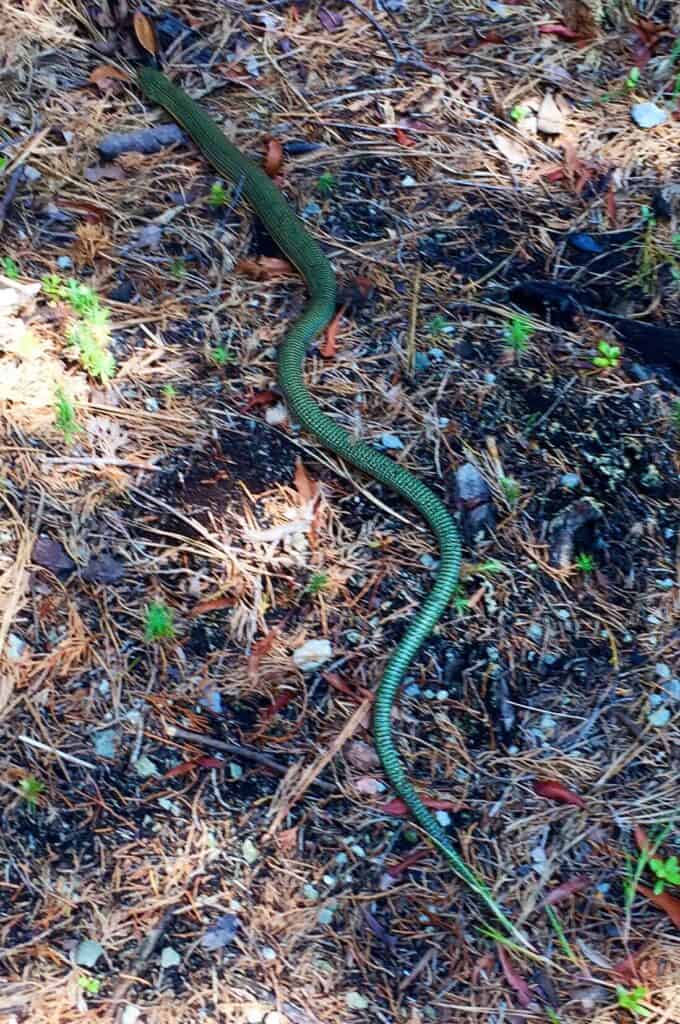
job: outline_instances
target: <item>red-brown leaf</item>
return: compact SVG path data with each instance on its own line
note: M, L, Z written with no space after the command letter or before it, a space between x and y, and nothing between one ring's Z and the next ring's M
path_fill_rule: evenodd
M580 34L564 25L558 24L545 24L537 26L540 34L551 35L555 35L570 40L575 40L581 38Z
M403 131L404 130L396 126L395 131L395 136L399 145L406 147L411 147L417 145L417 142Z
M341 319L346 309L346 305L344 305L336 314L326 328L324 340L320 348L320 352L323 358L332 358L336 355L337 347L337 335Z
M574 894L581 891L589 886L591 881L587 876L578 876L557 886L548 893L544 900L544 906L550 906L555 905Z
M256 280L270 280L277 277L296 273L295 269L290 262L279 257L269 257L261 256L256 259L248 258L240 260L236 265L236 271Z
M680 900L667 892L663 892L657 895L650 889L643 885L638 883L637 889L641 894L645 896L656 906L665 912L676 928L680 929Z
M252 647L248 662L248 672L252 675L256 673L261 660L272 648L278 634L278 630L274 628L265 636L259 639Z
M318 482L310 477L300 457L296 458L295 477L295 486L302 503L306 503L314 499L318 492Z
M461 803L448 800L442 800L425 797L421 797L422 803L431 810L442 810L456 812L461 809ZM382 813L397 816L403 816L409 813L406 804L399 798L395 798L379 806L378 810Z
M283 162L283 148L281 143L276 139L273 138L268 140L263 166L265 172L269 177L273 178L280 172Z
M640 851L648 851L650 848L650 843L646 831L640 826L636 825L633 830L635 841Z
M415 864L429 855L430 850L426 848L422 848L414 851L395 865L387 868L387 873L394 878L398 877Z
M162 777L164 779L168 779L182 776L191 772L197 768L199 763L198 760L192 760L175 766L166 771Z
M540 797L560 803L572 805L582 809L586 806L585 801L581 796L575 793L557 780L538 780L533 783L534 792Z
M209 756L199 758L197 763L199 767L206 769L221 769L225 767L225 761L221 759Z
M497 944L497 950L505 978L515 992L521 1005L525 1008L529 1007L535 1001L535 997L531 991L525 979L514 970L507 954L501 945Z

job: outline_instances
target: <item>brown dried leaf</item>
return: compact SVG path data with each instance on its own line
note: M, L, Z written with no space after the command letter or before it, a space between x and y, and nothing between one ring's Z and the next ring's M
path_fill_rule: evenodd
M309 476L300 458L296 459L295 480L295 485L302 503L305 504L314 499L318 491L318 483Z
M279 276L295 274L295 269L287 260L277 257L266 257L262 256L255 259L247 258L239 261L236 265L236 271L256 280L270 280Z
M283 147L279 140L273 138L268 140L266 153L263 164L264 171L269 177L273 178L280 173L283 162Z
M142 47L150 54L155 56L158 51L158 43L153 22L142 11L136 10L133 16L133 25L135 36Z
M128 82L130 79L128 74L122 70L112 65L98 65L91 73L88 80L103 91L111 88L114 81L119 81Z

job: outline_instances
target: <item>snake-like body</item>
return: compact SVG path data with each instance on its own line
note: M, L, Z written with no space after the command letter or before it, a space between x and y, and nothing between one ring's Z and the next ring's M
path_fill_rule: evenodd
M205 111L158 70L146 66L138 71L139 87L148 98L160 105L184 128L215 170L239 185L243 193L277 245L299 271L308 286L309 300L301 316L289 329L278 351L278 380L288 406L301 425L324 446L366 474L395 491L418 509L436 535L441 553L435 583L388 662L375 697L373 722L375 744L387 778L410 812L459 877L475 892L510 933L518 934L486 886L467 865L440 824L423 803L407 776L392 739L391 715L396 693L411 662L448 605L458 583L461 557L459 535L453 519L439 498L410 472L362 441L357 441L320 409L305 386L302 368L307 348L333 318L336 302L336 280L331 264L265 172L231 143Z

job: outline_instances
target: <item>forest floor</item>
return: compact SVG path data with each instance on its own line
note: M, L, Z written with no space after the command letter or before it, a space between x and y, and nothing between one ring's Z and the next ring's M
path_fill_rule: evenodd
M496 934L475 899L412 825L385 781L372 744L371 704L383 665L434 580L437 543L407 503L331 458L289 419L275 377L276 346L304 304L304 289L230 183L221 181L180 133L158 136L169 117L142 99L130 76L150 23L120 0L85 5L73 0L4 2L0 80L0 815L0 1024L116 1021L120 1024L289 1024L680 1021L678 768L680 744L680 186L680 17L673 3L609 4L603 24L589 19L587 4L422 0L161 4L152 9L163 67L272 173L338 270L340 315L309 351L305 380L326 413L427 481L458 517L465 547L461 582L450 608L407 676L394 709L394 733L413 782L534 948L530 954Z

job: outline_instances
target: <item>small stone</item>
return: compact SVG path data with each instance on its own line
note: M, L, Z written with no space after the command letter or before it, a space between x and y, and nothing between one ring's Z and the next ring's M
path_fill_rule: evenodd
M668 112L651 102L643 102L632 106L630 115L639 128L649 129L665 123L668 119Z
M369 1005L369 1000L357 991L351 991L346 994L345 999L346 1004L349 1009L358 1010L366 1010Z
M268 961L272 961L276 959L277 955L275 950L271 947L266 946L262 948L261 952L263 959Z
M664 702L664 698L661 694L655 693L651 693L648 698L650 707L655 708L660 706Z
M417 186L417 181L412 176L408 175L402 179L401 184L404 187L411 188Z
M75 957L75 961L78 966L89 968L94 968L97 962L104 952L103 948L98 941L87 939L80 942L76 950Z
M670 720L671 716L670 710L665 706L661 706L648 715L648 721L650 725L658 728L662 728L666 726Z
M253 1005L246 1008L245 1015L246 1024L260 1024L264 1021L265 1013L266 1011L258 1006Z
M313 901L317 901L320 895L318 890L311 884L308 883L303 886L303 896L307 899Z
M394 434L390 433L383 433L381 436L380 443L382 447L388 450L400 450L404 448L403 442Z
M676 702L680 702L680 678L673 678L664 684L663 690L668 699Z
M333 653L331 643L326 639L308 640L293 652L293 660L297 667L304 672L313 672L332 658Z
M256 862L260 855L258 850L254 843L248 838L243 841L241 849L243 857L250 866Z
M417 683L412 683L405 687L404 694L409 697L415 698L419 696L421 692L421 688Z
M243 769L241 765L233 761L229 763L229 769L230 777L235 780L242 778L243 774Z
M570 619L570 614L568 610L563 608L558 608L555 613L556 617L565 622Z
M565 473L560 478L560 484L567 489L573 489L579 486L580 482L580 476L576 473Z
M326 925L330 925L333 919L334 913L333 909L327 907L320 910L317 916L317 920L319 924Z
M435 817L439 824L444 828L450 826L451 822L451 817L447 811L443 810L436 810L435 813Z
M57 258L56 263L58 269L63 270L67 270L72 268L73 264L72 260L69 256L63 255Z
M143 778L148 778L159 773L155 764L145 755L143 755L134 762L134 769L139 776Z
M9 633L7 638L6 649L6 655L9 660L14 661L19 661L27 647L26 642L19 636L13 633Z
M658 678L663 680L670 679L672 674L670 666L664 663L657 663L655 666L655 674Z
M669 577L667 577L658 581L657 586L661 589L666 590L670 590L674 587L675 583L673 579Z
M108 729L94 733L93 744L95 752L98 756L113 760L116 756L117 733L112 729Z
M429 349L428 353L431 358L437 361L443 360L445 355L444 351L436 347L434 347ZM454 325L446 325L446 327L442 329L443 333L446 332L446 328Z
M417 351L414 358L414 368L416 372L421 372L429 368L430 364L430 359L426 353Z
M302 211L303 218L304 217L316 216L322 212L322 208L316 201L311 201L306 204Z
M543 627L537 623L531 623L527 631L530 638L538 643L542 640L544 633Z
M165 946L162 951L160 960L161 966L164 970L179 966L181 962L181 957L174 948L170 946Z

